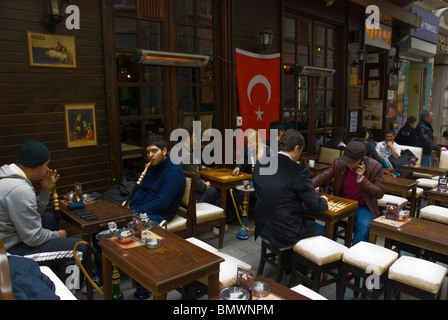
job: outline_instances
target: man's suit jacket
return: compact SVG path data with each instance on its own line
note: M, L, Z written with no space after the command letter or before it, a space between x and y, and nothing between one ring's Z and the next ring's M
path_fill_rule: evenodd
M312 185L308 168L295 162L287 156L283 154L278 154L278 169L276 173L272 175L260 175L260 167L269 165L261 165L257 163L254 170L253 179L256 192L255 217L255 239L259 236L263 227L270 242L273 247L285 247L293 245L303 238L313 236L315 231L315 222L301 215L305 212L320 212L328 209L326 201L319 197Z

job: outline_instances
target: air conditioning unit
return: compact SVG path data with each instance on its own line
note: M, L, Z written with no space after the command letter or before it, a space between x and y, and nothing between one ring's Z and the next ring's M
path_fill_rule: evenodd
M211 57L203 55L171 52L137 49L134 53L131 60L134 63L146 64L155 65L172 66L191 67L204 67L211 61Z

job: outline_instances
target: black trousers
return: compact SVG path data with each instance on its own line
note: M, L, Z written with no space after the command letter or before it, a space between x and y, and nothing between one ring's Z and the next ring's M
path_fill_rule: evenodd
M83 240L79 238L55 238L35 247L31 247L22 242L14 246L8 250L8 253L32 259L40 265L50 267L61 280L65 281L68 276L74 271L70 266L76 264L73 254L74 247L78 242ZM42 224L43 228L55 231L56 221L54 214L51 212L45 212L42 216ZM77 248L77 253L78 259L82 262L87 253L87 246L81 243Z

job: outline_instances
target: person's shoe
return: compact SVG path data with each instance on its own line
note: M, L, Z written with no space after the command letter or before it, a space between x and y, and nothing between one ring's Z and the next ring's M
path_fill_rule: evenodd
M136 285L136 289L134 293L134 297L137 299L141 300L145 300L150 298L152 294L150 291L138 284Z
M99 280L97 276L93 276L92 279L95 284L102 290L103 290L103 285L102 280ZM87 294L87 285L84 285L81 290L82 294ZM93 293L96 293L97 291L97 290L94 286L93 288ZM87 278L86 281L88 281Z
M215 226L214 228L213 226L212 233L215 235L219 235L220 231L220 226ZM229 230L228 229L228 225L226 223L225 227L225 231Z

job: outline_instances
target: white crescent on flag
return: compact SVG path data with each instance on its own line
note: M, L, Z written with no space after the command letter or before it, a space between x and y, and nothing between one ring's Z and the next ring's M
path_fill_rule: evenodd
M251 92L254 86L259 83L264 85L266 87L268 94L267 104L269 103L271 96L271 85L267 78L261 75L257 75L251 79L248 85L247 90L247 95L250 103L252 104L251 97Z

